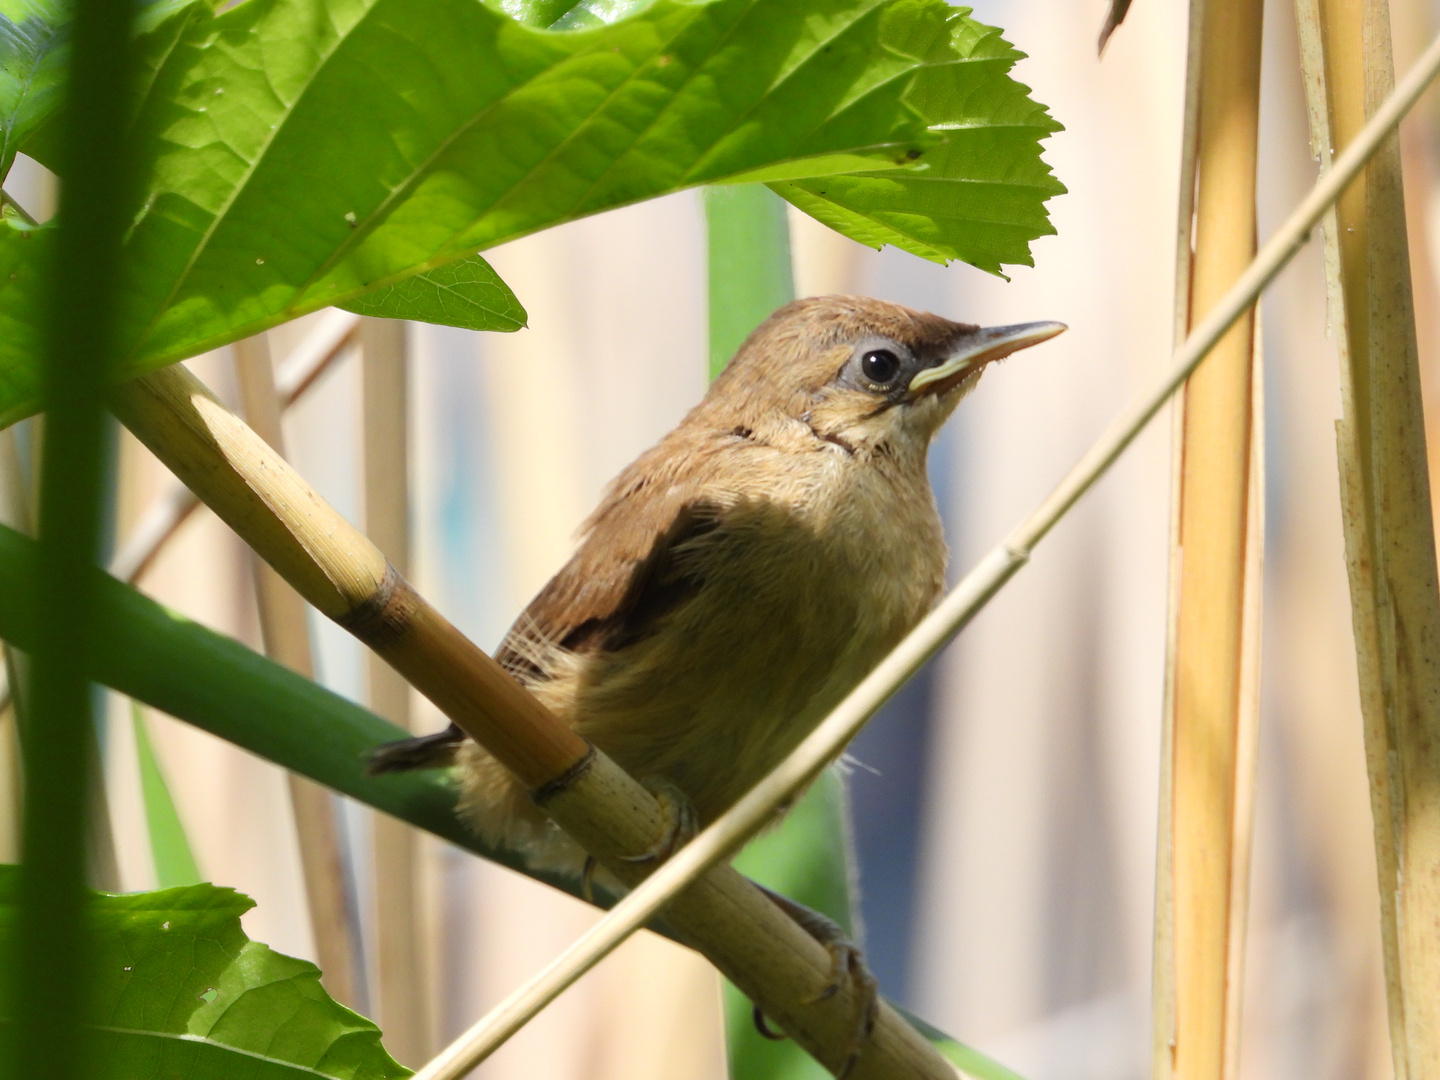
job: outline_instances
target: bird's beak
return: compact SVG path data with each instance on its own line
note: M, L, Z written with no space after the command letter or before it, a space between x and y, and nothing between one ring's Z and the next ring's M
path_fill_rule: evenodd
M913 397L924 393L942 393L952 388L969 375L991 362L1054 337L1068 328L1061 322L1047 321L981 329L959 341L956 348L934 366L921 370L912 379L908 388Z

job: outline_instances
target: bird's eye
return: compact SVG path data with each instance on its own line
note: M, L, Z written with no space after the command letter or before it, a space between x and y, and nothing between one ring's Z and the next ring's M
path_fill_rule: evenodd
M866 352L861 359L860 368L865 378L875 384L882 385L890 383L898 375L901 365L899 358L891 350L877 349Z

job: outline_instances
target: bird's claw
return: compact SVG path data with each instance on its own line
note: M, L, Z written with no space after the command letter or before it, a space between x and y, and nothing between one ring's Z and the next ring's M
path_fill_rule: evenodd
M619 856L620 860L629 863L662 863L696 835L699 830L698 814L692 801L678 786L663 778L650 777L643 780L643 784L658 801L665 819L665 825L660 835L651 847L637 855Z
M691 800L680 788L664 778L651 777L642 780L642 784L653 795L660 806L664 822L661 833L649 848L637 854L615 856L619 861L635 864L662 863L699 832L698 814ZM580 882L581 895L588 902L595 903L593 884L599 865L594 855L586 855Z
M837 1076L841 1080L849 1073L872 1032L879 1014L878 982L864 962L862 951L833 920L789 898L761 886L762 891L813 938L825 947L831 958L829 981L818 993L804 1000L802 1004L815 1004L833 998L847 982L853 983L856 1011L843 1065ZM774 1038L778 1037L768 1026L758 1006L755 1011L756 1028L763 1037Z

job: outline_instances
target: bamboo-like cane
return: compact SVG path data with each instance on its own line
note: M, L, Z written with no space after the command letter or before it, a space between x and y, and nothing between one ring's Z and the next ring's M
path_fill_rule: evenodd
M1028 560L1031 551L1112 464L1308 239L1312 229L1440 71L1440 41L1438 37L1358 136L1267 243L1247 269L1177 350L1170 368L1117 417L1048 497L970 572L914 630L839 704L782 764L618 904L564 954L417 1073L413 1080L457 1080L666 904L668 900L770 821L776 808L795 797L853 739L868 718L915 672L960 631ZM1241 671L1242 680L1254 680L1254 671Z
M415 1067L432 1055L433 965L436 953L427 933L432 923L425 901L428 895L424 840L412 826L378 813L372 819L377 950L375 978L379 1020L385 1032L387 1049L397 1060ZM409 573L410 552L408 458L408 371L405 322L390 319L366 318L359 329L362 348L365 512L366 533L402 576ZM372 653L366 655L370 709L401 727L411 728L410 687L399 674Z
M1155 1074L1177 1080L1233 1080L1251 822L1236 804L1253 805L1245 780L1253 776L1254 701L1242 697L1242 668L1255 668L1259 626L1246 636L1246 612L1258 604L1259 582L1247 570L1258 569L1260 535L1250 510L1257 503L1255 460L1264 450L1254 442L1253 370L1254 317L1245 315L1178 394L1170 629L1168 648L1159 872L1164 876L1157 890L1156 1016L1166 1027L1157 1032ZM1177 329L1209 310L1254 257L1262 2L1258 0L1207 0L1192 7L1192 62L1198 52L1200 79L1189 79L1186 113L1199 137L1183 171L1177 283ZM1190 246L1193 183L1194 261L1184 258Z
M332 797L326 789L292 772L287 775L305 883L308 911L323 983L332 996L350 1007L359 1007L360 982L356 963L359 935L348 901L340 834ZM304 601L266 562L253 558L256 597L266 655L309 679L314 677L313 661ZM262 335L235 344L236 367L243 406L257 437L264 439L278 456L284 454L280 407L268 344Z
M1176 653L1176 620L1167 618L1161 745L1152 965L1152 1066L1157 1079L1167 1074L1176 1042L1174 920L1173 770L1168 763L1173 759L1173 687ZM1175 277L1172 334L1173 348L1180 349L1189 333L1192 266L1192 242L1199 134L1202 27L1206 0L1189 0L1185 94L1182 119L1180 175L1175 250ZM1184 426L1181 409L1171 408L1171 500L1167 611L1178 609L1180 577L1180 491Z
M1342 418L1337 427L1341 496L1381 897L1382 931L1394 1069L1397 1080L1419 1080L1440 1074L1440 761L1440 606L1398 142L1391 140L1338 204L1326 224L1326 272L1342 360ZM1393 77L1387 4L1372 0L1298 0L1302 57L1314 148L1325 168L1334 147L1346 147L1388 91Z
M662 810L650 793L558 720L489 657L460 634L389 566L377 548L314 493L269 445L215 399L191 373L178 365L131 381L112 390L112 406L123 422L314 606L365 642L523 782L555 821L622 880L637 884L646 870L625 858L651 850L667 830ZM861 1009L856 986L847 979L830 995L832 956L744 878L728 867L714 867L681 897L670 900L665 918L681 937L705 954L772 1019L834 1073L846 1065ZM855 1078L916 1077L953 1080L953 1069L919 1033L882 1002L876 1024L850 1074Z

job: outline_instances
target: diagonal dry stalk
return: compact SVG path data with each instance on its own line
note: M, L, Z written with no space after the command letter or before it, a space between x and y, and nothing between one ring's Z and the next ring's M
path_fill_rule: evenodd
M1170 603L1156 915L1155 1073L1180 1080L1219 1080L1234 1077L1248 876L1254 752L1256 679L1244 680L1241 671L1258 669L1260 580L1259 461L1263 456L1252 392L1259 379L1254 315L1241 318L1177 395ZM1192 9L1176 295L1177 337L1218 301L1254 256L1262 6L1261 0L1195 0ZM1193 213L1194 253L1190 256Z
M836 757L887 699L972 618L1028 560L1031 550L1107 470L1308 239L1315 226L1440 71L1440 40L1438 36L1361 132L1178 349L1168 370L1130 403L1045 500L996 547L937 606L775 770L625 898L557 960L510 997L415 1076L414 1080L457 1080L656 913L673 897L765 825L777 807L792 799ZM1249 684L1258 674L1248 665L1240 677Z
M416 1065L432 1055L433 967L437 952L432 936L425 840L416 829L387 815L375 814L372 819L376 929L376 1002L389 1053L402 1063ZM402 576L408 574L410 558L408 451L408 371L405 322L380 318L365 318L359 331L362 344L365 520L367 534ZM410 686L375 654L367 654L367 680L370 709L403 728L411 729Z
M323 982L330 994L343 1004L354 1008L360 1005L357 964L359 933L348 901L340 832L332 797L322 786L292 772L287 777L299 846L310 922ZM305 602L272 568L256 557L253 562L255 593L265 652L271 658L310 679L315 675ZM244 410L255 432L279 455L285 455L280 403L267 339L262 335L235 344L236 369Z
M1327 219L1325 231L1327 282L1341 356L1343 417L1337 426L1341 497L1381 899L1382 929L1393 1060L1396 1080L1416 1080L1440 1074L1440 838L1440 604L1398 140L1389 141ZM1325 170L1335 147L1347 147L1393 83L1388 6L1376 0L1298 0L1297 11L1313 148Z
M635 885L645 873L625 857L652 849L667 827L660 807L649 792L560 722L492 660L456 630L392 569L377 548L314 493L271 447L214 398L185 368L176 366L125 383L112 391L112 406L122 422L315 607L357 636L523 781L552 818L623 881ZM832 1073L846 1065L861 1005L849 980L829 997L831 955L743 877L727 866L712 868L682 896L670 899L665 918L681 937L703 953ZM953 1069L919 1033L882 1002L876 1026L851 1072L856 1079L887 1077L953 1078Z

